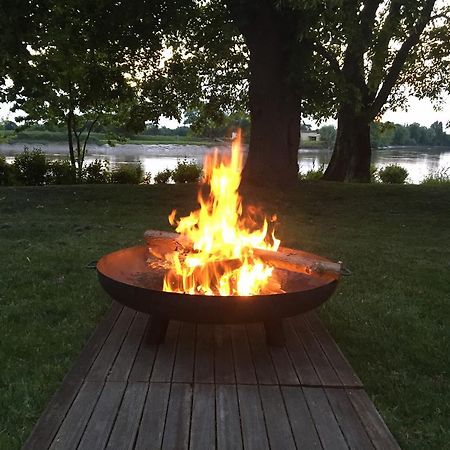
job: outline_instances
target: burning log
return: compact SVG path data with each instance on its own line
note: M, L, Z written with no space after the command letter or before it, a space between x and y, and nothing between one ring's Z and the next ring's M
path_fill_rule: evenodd
M315 260L312 259L295 252L289 253L284 253L280 251L275 252L270 250L258 249L257 248L253 250L254 255L260 258L260 259L276 268L281 269L308 274L312 272L323 273L330 273L341 274L342 268L342 263L337 263L329 261Z
M299 273L304 273L308 274L312 272L342 274L342 263L336 263L329 261L324 261L310 258L301 254L301 252L289 251L274 251L255 248L253 251L254 255L273 267ZM152 230L148 230L144 233L144 237L149 247L150 252L157 258L166 259L166 255L175 251L184 252L188 252L192 250L193 244L191 240L185 236L175 233Z
M192 250L192 241L188 238L180 234L155 230L147 230L144 234L144 238L148 245L151 253L156 257L162 259L166 259L166 255L176 251L180 252Z

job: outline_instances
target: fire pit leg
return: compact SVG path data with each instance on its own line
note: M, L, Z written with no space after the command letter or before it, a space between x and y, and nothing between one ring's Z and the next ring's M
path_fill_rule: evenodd
M147 331L145 339L147 344L161 344L164 340L167 329L169 323L168 319L164 317L159 315L153 314L150 318L150 322Z
M266 341L268 345L277 346L283 346L285 343L285 337L283 329L283 323L281 319L272 320L264 322L264 326L266 335Z

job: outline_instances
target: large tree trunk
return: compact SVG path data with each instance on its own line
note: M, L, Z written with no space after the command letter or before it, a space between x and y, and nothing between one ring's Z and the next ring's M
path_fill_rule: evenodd
M251 135L247 160L243 173L243 181L247 183L278 187L286 187L295 183L298 176L298 153L300 134L300 96L297 90L292 87L291 67L292 55L298 50L295 43L295 30L290 22L279 18L274 5L270 2L261 2L258 6L245 4L246 11L240 10L246 19L236 13L238 27L244 36L250 52L249 69L250 69L249 90L251 125Z
M370 136L370 124L368 119L365 115L357 113L348 108L338 112L338 122L337 135L331 160L326 170L323 179L333 181L349 181L370 182L371 149Z
M280 56L267 54L267 46L261 43L261 47L252 51L250 66L251 72L249 93L250 97L251 135L248 156L243 175L246 182L282 187L289 186L296 182L298 175L298 153L300 134L300 98L288 87L286 69L280 60Z

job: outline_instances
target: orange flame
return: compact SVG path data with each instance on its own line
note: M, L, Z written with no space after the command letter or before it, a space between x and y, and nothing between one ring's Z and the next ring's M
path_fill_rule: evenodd
M218 154L217 150L211 155L207 155L204 162L205 182L210 188L207 196L200 190L198 196L200 208L177 221L175 209L169 216L169 222L176 227L176 231L186 236L193 243L192 250L186 253L176 251L167 256L172 268L165 277L163 291L193 294L228 296L233 295L254 295L260 293L267 283L274 269L252 254L254 248L277 250L281 242L268 232L269 227L266 218L259 229L254 229L255 221L250 213L243 214L242 199L238 192L240 183L243 160L241 148L241 132L239 131L232 144L230 159Z

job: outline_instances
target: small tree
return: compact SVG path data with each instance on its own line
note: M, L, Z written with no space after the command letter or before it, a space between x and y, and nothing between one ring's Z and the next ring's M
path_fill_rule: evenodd
M9 89L7 98L15 103L14 109L20 109L26 113L20 119L25 125L42 121L53 124L66 126L70 160L72 165L77 171L77 176L80 180L89 138L95 126L100 121L109 121L132 98L133 92L125 77L123 68L116 52L105 45L100 47L95 39L101 16L101 8L79 0L55 1L50 2L48 14L42 21L37 33L29 42L28 64L12 67L9 73L14 83Z

